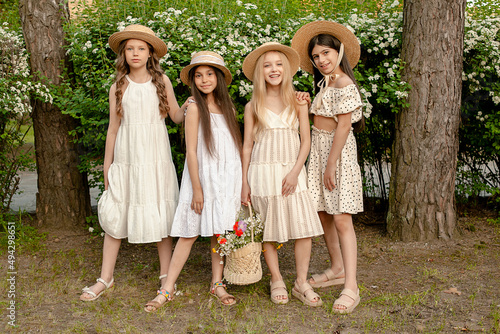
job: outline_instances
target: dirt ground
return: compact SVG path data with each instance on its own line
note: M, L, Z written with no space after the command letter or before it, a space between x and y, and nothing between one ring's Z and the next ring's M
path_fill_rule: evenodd
M449 333L475 332L500 333L500 225L487 220L498 216L493 210L470 210L461 212L454 240L404 243L391 241L386 234L381 213L369 212L355 216L355 225L358 241L358 281L360 286L361 302L353 314L339 316L331 312L333 303L341 290L341 286L316 290L325 302L321 308L308 308L292 297L287 305L276 306L269 299L269 274L263 260L264 277L260 282L246 286L229 286L229 292L236 296L238 303L230 307L221 305L208 294L210 275L209 240L198 240L178 281L178 292L174 300L154 314L143 312L143 305L152 298L159 285L158 277L159 263L155 245L132 245L124 242L120 251L115 273L116 289L96 301L85 303L78 299L82 287L91 284L99 276L103 238L92 234L83 228L73 233L40 229L40 233L47 233L42 248L36 251L23 250L19 256L16 280L16 328L9 325L6 316L0 330L16 333L300 333ZM289 290L293 287L294 272L293 241L280 248L280 266ZM328 266L327 252L322 238L314 238L310 273L319 272ZM7 296L9 287L5 279L0 287L2 296ZM3 272L8 272L5 252L1 264ZM6 310L7 302L2 302L2 308Z

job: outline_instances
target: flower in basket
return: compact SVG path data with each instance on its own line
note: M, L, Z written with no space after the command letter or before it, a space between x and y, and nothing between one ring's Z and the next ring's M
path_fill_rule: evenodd
M215 251L222 256L228 255L235 250L240 248L252 242L252 230L253 232L253 242L262 242L263 230L263 223L259 214L254 211L252 217L249 217L248 210L243 208L239 211L237 220L233 226L233 230L220 235L217 237L218 245Z

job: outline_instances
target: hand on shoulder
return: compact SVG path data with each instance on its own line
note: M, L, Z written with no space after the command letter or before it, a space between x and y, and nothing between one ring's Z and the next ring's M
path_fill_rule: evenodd
M307 105L311 103L311 101L310 94L307 92L295 91L296 95L297 103L300 105Z

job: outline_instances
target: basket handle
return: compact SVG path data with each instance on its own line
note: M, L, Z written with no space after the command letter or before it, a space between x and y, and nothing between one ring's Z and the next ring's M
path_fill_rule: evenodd
M251 203L249 200L247 203L246 203L249 210L249 216L250 220L254 221L253 220L253 213ZM251 228L251 241L252 243L254 242L254 238L253 225Z

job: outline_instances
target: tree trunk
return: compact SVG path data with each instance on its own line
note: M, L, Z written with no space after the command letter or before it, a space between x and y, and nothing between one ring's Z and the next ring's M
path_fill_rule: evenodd
M62 229L72 229L76 226L82 226L87 216L91 214L90 200L87 176L78 171L79 157L77 145L69 132L75 128L75 120L68 115L63 115L55 105L32 99L33 111L32 115L34 131L36 159L38 174L38 192L36 196L36 208L38 224L46 226L56 226ZM27 50L30 54L30 62L31 70L35 77L48 85L52 84L57 85L61 84L64 73L64 69L69 67L69 63L63 47L65 43L63 25L68 20L69 14L66 0L20 0L19 9Z
M455 183L462 82L461 78L466 0L405 0L404 5L402 59L405 63L404 78L412 86L408 98L409 106L396 116L396 130L393 150L387 228L392 238L404 241L420 241L440 238L445 239L451 238L456 227Z

